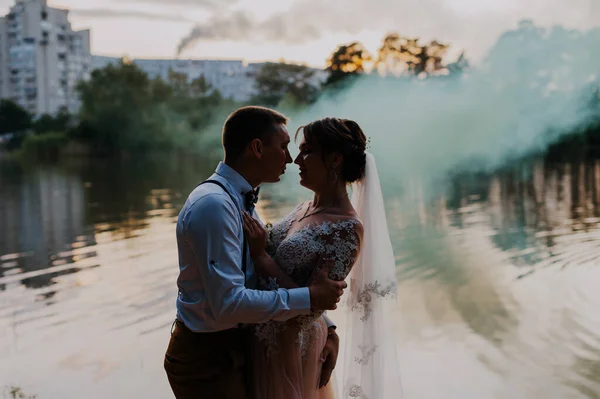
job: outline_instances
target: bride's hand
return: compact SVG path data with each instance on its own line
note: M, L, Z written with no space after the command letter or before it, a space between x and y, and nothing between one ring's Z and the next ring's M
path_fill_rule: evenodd
M249 246L251 257L254 258L260 255L265 251L268 234L264 227L255 219L251 216L244 212L243 211L244 226L244 230L246 234L247 241Z

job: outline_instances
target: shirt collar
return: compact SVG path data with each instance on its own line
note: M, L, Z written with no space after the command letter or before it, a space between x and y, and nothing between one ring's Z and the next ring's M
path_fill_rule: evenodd
M245 178L229 166L224 163L220 161L216 169L216 173L228 181L234 189L238 192L243 194L253 189L251 185L247 182Z

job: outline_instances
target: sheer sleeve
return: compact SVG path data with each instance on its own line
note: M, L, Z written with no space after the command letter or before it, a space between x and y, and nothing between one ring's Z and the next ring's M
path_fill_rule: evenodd
M356 218L333 223L331 222L326 222L317 227L317 237L319 257L323 260L324 263L333 262L329 275L331 279L340 281L345 279L348 275L357 259L360 251L360 244L362 237L362 225Z

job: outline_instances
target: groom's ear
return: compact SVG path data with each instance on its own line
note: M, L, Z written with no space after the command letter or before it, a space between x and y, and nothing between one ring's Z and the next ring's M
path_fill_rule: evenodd
M262 142L260 139L256 138L250 143L252 152L257 158L261 158L263 153L264 147Z

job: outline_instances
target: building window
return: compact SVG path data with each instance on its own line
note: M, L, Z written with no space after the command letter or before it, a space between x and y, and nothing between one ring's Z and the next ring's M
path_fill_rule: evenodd
M48 39L49 35L47 31L43 31L42 34L42 38L40 42L40 45L44 46L49 44L49 43Z
M46 10L42 10L41 15L41 19L45 21L46 19L47 21L48 14Z

